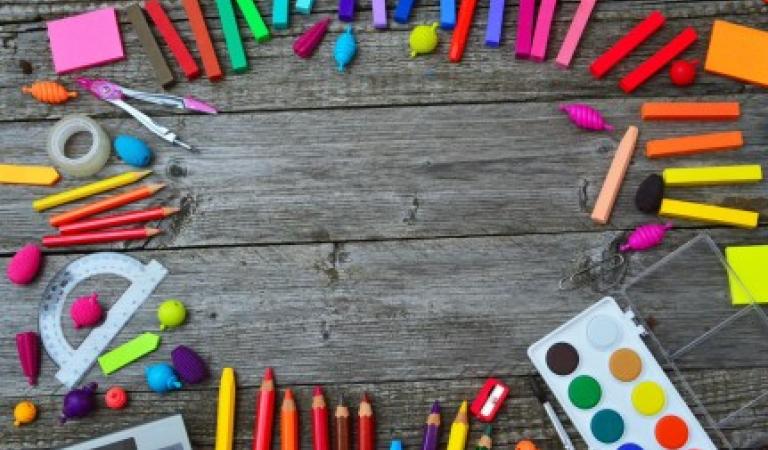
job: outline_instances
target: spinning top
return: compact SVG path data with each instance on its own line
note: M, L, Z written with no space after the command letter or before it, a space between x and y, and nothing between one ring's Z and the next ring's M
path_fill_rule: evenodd
M70 315L76 329L93 326L99 323L102 317L103 311L101 306L98 301L98 293L92 293L91 295L78 298L73 303L70 309Z
M293 45L293 51L298 56L305 59L310 58L323 39L331 22L331 18L326 18L317 22L296 39Z
M128 401L128 396L126 392L122 387L118 386L114 386L109 388L106 392L104 396L105 403L108 408L113 409L121 409L125 407Z
M614 129L613 126L606 123L601 113L596 109L588 105L579 103L574 103L572 104L560 104L559 109L567 114L570 121L579 128L592 131L610 131Z
M95 397L96 390L98 386L96 383L90 383L80 389L72 389L64 398L63 403L62 414L59 422L64 423L67 419L84 417L94 410L96 406Z

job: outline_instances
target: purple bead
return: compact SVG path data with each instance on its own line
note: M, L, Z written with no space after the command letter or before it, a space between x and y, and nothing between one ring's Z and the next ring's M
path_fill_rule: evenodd
M68 419L75 418L81 418L87 415L94 410L96 405L95 400L95 392L98 386L96 383L90 383L80 389L73 389L65 396L63 402L62 415L59 421L63 423Z
M171 357L174 368L182 380L189 384L196 384L206 380L209 376L209 372L205 363L197 353L188 347L183 345L178 345L171 353Z

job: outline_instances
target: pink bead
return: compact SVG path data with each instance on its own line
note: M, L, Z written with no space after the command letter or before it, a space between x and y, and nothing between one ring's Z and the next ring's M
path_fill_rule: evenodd
M72 305L70 311L70 315L74 323L75 328L88 327L98 324L102 316L102 308L98 301L98 294L94 293L91 295L78 298Z
M331 20L330 18L326 18L316 23L297 38L293 45L294 53L298 56L305 59L310 58L323 39L329 26Z
M614 129L613 126L606 123L601 113L597 110L589 105L577 103L571 104L560 104L559 109L567 114L570 121L578 127L582 129L593 131L610 131Z
M638 226L628 237L626 242L619 247L619 252L638 251L646 250L661 244L667 231L673 227L671 223L662 224L654 223L650 223L644 225Z

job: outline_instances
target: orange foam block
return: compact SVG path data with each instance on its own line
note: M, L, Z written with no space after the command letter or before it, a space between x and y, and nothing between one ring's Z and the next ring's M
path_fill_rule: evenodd
M592 213L591 217L593 221L599 224L604 224L608 222L614 205L633 155L638 137L639 129L634 126L629 126L624 136L618 146L614 157L599 194Z
M642 104L641 111L641 116L643 120L653 121L658 120L687 120L718 121L737 120L740 116L740 104L736 102L649 102Z
M743 137L741 131L728 131L726 132L720 132L655 140L651 140L646 143L646 156L649 158L655 158L691 155L701 153L721 151L737 149L743 145Z
M763 86L768 88L768 58L764 57L768 45L768 32L720 20L715 20L712 27L711 35L704 68L708 72Z

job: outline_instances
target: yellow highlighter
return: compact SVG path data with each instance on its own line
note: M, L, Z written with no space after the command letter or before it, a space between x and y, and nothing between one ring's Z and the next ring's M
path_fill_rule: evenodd
M678 187L734 184L751 183L762 181L763 177L761 165L757 164L744 165L672 168L664 169L662 175L665 186L680 186Z
M231 368L224 368L222 372L220 383L218 405L216 434L215 441L215 450L231 450L233 447L234 427L236 392L236 384L234 370Z
M447 450L465 450L467 438L469 430L468 417L467 413L468 409L468 404L466 400L461 403L461 405L454 421L452 424L448 441Z
M38 199L33 202L33 208L39 212L84 198L127 185L135 182L149 175L153 171L135 171L125 173L65 191Z
M758 212L729 208L706 204L696 203L664 198L661 203L659 214L661 216L706 222L717 224L726 225L749 229L757 227L759 216Z
M57 182L59 178L59 173L54 167L48 166L12 165L4 164L0 164L0 183L7 184L15 184L36 185L49 186Z

